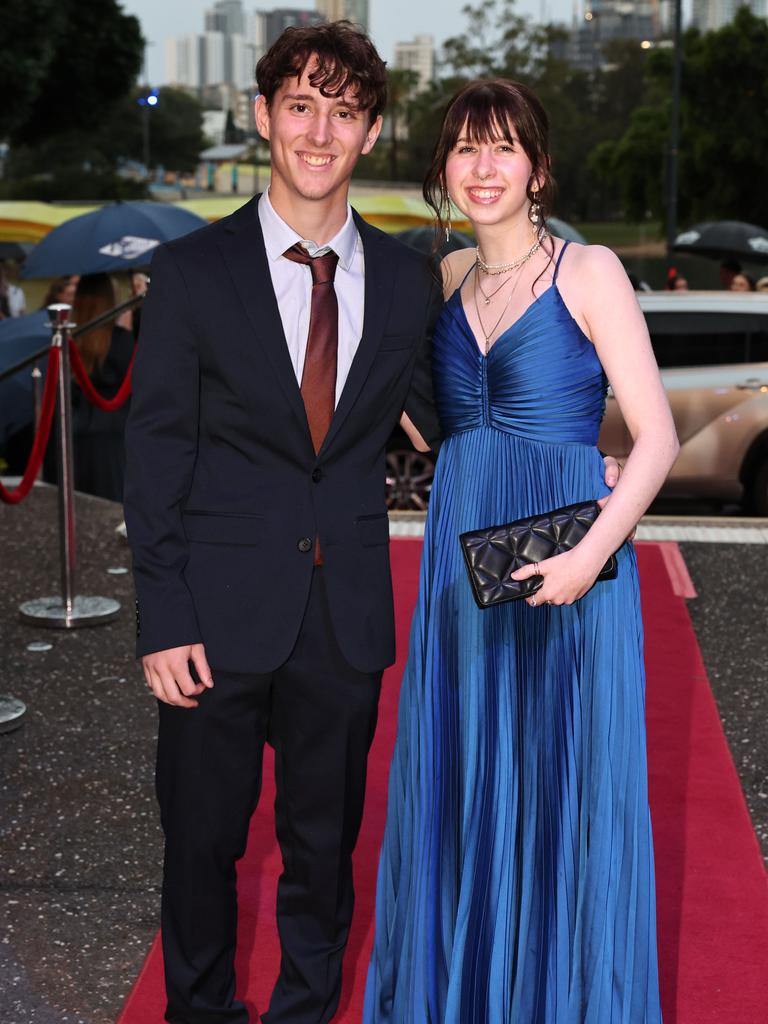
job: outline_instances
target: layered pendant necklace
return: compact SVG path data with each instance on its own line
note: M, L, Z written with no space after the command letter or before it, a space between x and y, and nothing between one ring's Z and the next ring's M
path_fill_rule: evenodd
M500 264L489 264L484 261L478 245L476 256L473 281L473 295L477 319L484 337L484 354L487 355L491 346L491 340L502 321L513 298L524 266L540 248L547 233L541 232L527 252L508 263ZM484 307L489 307L494 297L506 287L511 280L515 281L497 319L491 328L487 331L482 317L478 294L482 296ZM480 273L490 276L510 275L490 293L485 292L480 281Z

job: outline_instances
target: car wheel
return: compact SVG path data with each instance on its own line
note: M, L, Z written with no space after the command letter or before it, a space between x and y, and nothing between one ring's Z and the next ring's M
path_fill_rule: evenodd
M413 450L403 450L397 449L386 454L387 477L387 507L391 510L400 510L423 511L427 508L434 475L434 461L430 455Z
M749 510L752 515L763 517L768 517L768 459L758 467L749 490Z

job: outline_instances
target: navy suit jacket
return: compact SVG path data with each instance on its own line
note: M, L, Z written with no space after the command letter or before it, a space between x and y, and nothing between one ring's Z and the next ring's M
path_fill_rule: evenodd
M313 537L321 537L326 588L336 637L347 660L361 671L377 671L394 661L394 627L385 496L385 448L404 409L430 443L437 444L438 428L432 400L429 355L432 327L443 301L439 286L423 256L355 217L364 247L365 305L363 335L322 449L315 455L302 399L286 345L257 214L257 197L229 217L157 249L152 265L152 282L143 313L126 440L125 512L137 594L137 655L203 641L211 667L244 672L271 672L289 657L301 625L313 569Z

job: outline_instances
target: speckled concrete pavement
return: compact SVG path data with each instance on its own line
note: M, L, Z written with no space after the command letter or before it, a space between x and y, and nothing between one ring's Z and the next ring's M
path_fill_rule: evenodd
M162 842L152 789L156 711L133 659L134 610L130 577L109 575L107 568L129 565L127 547L114 531L122 516L115 505L79 496L77 505L81 574L80 592L116 597L124 603L120 618L111 625L65 633L32 628L17 621L20 601L57 592L58 566L55 490L40 488L19 508L0 507L0 690L24 699L29 709L24 727L0 739L0 1024L112 1024L138 972L157 927ZM766 665L768 546L685 544L682 549L700 596L690 603L691 613L764 851L768 855L768 672ZM29 653L25 647L33 640L47 640L55 646L47 653Z
M115 597L124 604L119 619L109 625L67 632L28 627L16 618L20 601L58 593L58 546L54 490L40 487L19 507L0 506L0 691L20 697L28 706L24 727L0 738L0 1024L111 1024L133 982L157 927L161 846L152 782L156 712L133 658L134 606L130 575L108 575L107 568L129 566L127 544L114 533L122 514L115 504L78 496L77 509L81 580L78 592ZM48 653L29 653L25 646L36 639L54 643Z
M768 865L768 544L712 544L682 543L680 547L699 596L689 603L689 609L712 688L765 859Z

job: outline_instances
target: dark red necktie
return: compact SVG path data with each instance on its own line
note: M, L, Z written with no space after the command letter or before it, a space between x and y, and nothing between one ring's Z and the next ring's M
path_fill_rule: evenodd
M334 413L337 369L338 331L338 304L334 284L338 256L333 250L322 256L311 257L299 242L284 253L287 259L310 267L312 277L312 287L309 328L305 359L300 385L315 453L319 451L330 425Z
M328 431L334 413L337 369L338 331L338 304L334 284L338 256L333 250L322 256L311 257L299 242L283 253L288 260L310 267L312 277L312 286L309 327L306 351L300 386L314 449L317 455ZM319 538L315 538L314 565L322 564Z

